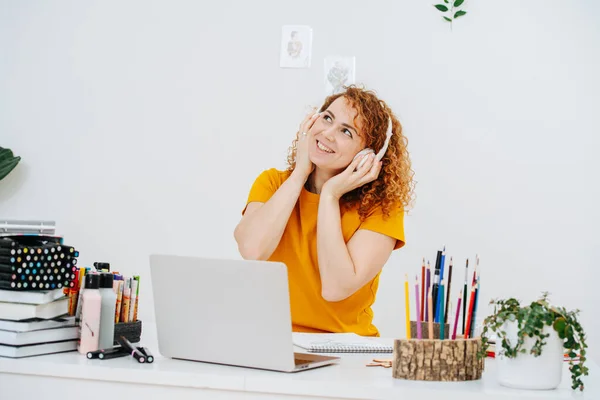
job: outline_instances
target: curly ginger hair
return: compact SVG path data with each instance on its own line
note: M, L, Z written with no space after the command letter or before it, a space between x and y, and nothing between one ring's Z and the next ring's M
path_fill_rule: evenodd
M392 133L387 150L382 160L383 164L381 171L377 179L351 191L342 196L341 203L345 208L358 207L358 212L362 221L375 206L381 205L383 214L388 217L391 210L396 207L404 211L412 205L414 187L413 172L407 148L407 138L403 135L402 126L387 104L376 96L374 92L351 85L345 88L344 92L332 95L326 98L319 111L325 111L333 101L343 96L357 112L354 123L360 118L360 135L364 137L366 147L374 149L376 153L383 147L390 117L392 121ZM289 172L294 171L298 138L297 136L289 150L287 160Z

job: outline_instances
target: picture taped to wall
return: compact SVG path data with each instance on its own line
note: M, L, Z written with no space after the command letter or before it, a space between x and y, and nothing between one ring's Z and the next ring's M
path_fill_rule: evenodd
M311 65L312 39L312 29L310 26L296 25L286 25L282 27L281 49L280 56L280 67L285 68L309 68Z

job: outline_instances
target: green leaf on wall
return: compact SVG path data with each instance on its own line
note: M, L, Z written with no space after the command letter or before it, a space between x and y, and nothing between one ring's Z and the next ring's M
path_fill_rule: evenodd
M454 16L455 19L466 14L467 14L467 12L462 10L458 11L457 11Z
M455 0L454 3L454 7L458 7L464 3L464 0Z
M436 8L441 11L444 12L448 11L448 7L442 4L439 4L435 5Z
M452 19L449 18L445 16L443 18L447 21L452 22Z

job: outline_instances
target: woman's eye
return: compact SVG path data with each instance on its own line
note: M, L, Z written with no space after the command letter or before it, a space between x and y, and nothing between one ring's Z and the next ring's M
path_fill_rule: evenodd
M328 115L326 115L322 118L328 122L331 122L331 117Z
M349 129L344 129L344 131L343 132L351 138L353 137L351 131L347 130Z

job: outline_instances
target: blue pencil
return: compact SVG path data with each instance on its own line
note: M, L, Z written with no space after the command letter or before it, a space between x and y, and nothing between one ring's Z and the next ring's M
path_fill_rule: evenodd
M439 294L440 302L439 306L441 310L440 315L444 316L444 309L443 311L444 305L444 281L442 280L440 285ZM440 338L441 340L445 339L445 324L442 317L442 319L440 322Z
M444 300L443 297L443 279L441 279L440 284L438 291L437 301L436 308L436 317L434 321L434 322L438 323L443 322L443 308L444 304L442 304Z

